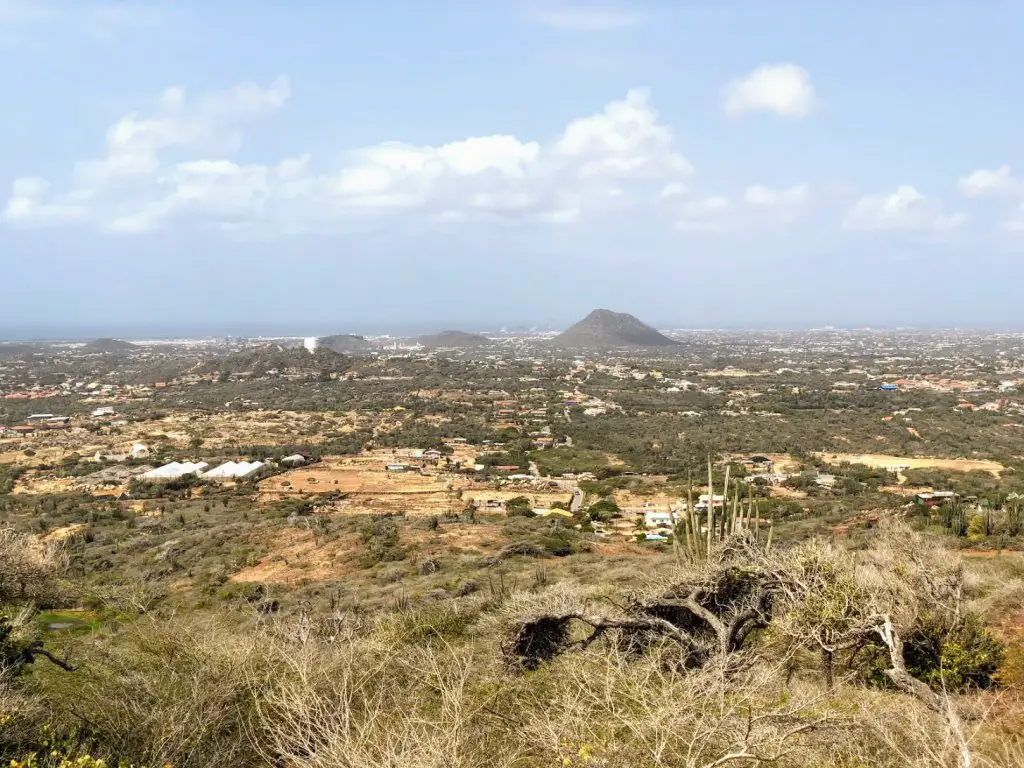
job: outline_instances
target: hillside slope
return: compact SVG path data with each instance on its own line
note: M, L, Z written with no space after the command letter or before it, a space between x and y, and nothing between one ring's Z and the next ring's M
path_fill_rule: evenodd
M277 344L273 344L245 350L222 358L209 360L193 371L200 374L221 373L235 374L242 373L250 373L257 376L273 370L280 372L305 373L343 372L349 369L349 362L347 358L329 349L318 349L313 354L303 348L287 348Z
M107 354L121 354L130 352L138 349L138 347L132 343L120 340L107 338L102 338L90 342L81 347L80 351L84 353Z

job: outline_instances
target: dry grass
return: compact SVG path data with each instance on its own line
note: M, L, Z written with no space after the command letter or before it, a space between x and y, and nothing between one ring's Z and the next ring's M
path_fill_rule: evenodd
M782 624L732 659L684 669L677 646L655 640L642 648L621 646L610 635L584 649L578 645L526 675L509 672L501 646L508 617L540 617L553 610L592 612L601 605L617 611L638 588L638 558L628 552L607 559L593 554L549 563L554 587L508 582L501 589L417 607L396 601L396 610L341 614L304 608L297 614L266 617L247 604L208 618L152 612L115 632L100 632L76 642L71 659L81 666L75 674L44 667L34 671L34 695L23 702L30 721L47 722L59 733L86 722L98 740L90 748L96 756L183 768L282 765L291 768L485 768L569 768L764 766L834 768L858 766L951 768L959 763L957 744L947 738L943 720L908 695L865 687L860 677L838 675L834 690L825 685L814 657L779 640ZM898 531L868 552L846 553L815 549L828 562L859 564L858 579L909 616L921 598L918 572L935 582L959 571L959 563L936 543L903 536ZM1021 745L1011 737L1022 707L1012 700L984 695L961 699L978 767L1003 768L1020 765ZM991 617L1020 601L1023 568L1016 559L970 562L964 591L969 604ZM457 537L486 527L468 525L409 533L407 544L417 551L450 547ZM648 588L702 571L700 562L676 571L671 556L647 556ZM0 728L0 751L31 739L24 719ZM786 569L818 562L795 550L777 556ZM19 706L25 693L0 686L0 710ZM293 530L284 546L304 546L304 534Z

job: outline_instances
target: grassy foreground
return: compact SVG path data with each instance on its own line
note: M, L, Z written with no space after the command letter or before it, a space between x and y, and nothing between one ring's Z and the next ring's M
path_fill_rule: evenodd
M136 613L131 620L97 622L91 631L44 632L37 613L75 604L78 585L64 581L62 550L8 530L0 538L0 600L6 606L0 645L5 670L0 687L0 755L16 766L292 766L299 768L554 766L821 766L1018 766L1024 764L1024 708L1016 697L1024 666L1007 619L1020 609L1024 591L1024 565L1013 556L963 562L936 540L894 524L857 552L816 541L771 548L740 533L720 543L705 557L665 558L630 589L571 579L476 592L436 603L401 604L373 614L308 610L284 616L252 606L214 612Z

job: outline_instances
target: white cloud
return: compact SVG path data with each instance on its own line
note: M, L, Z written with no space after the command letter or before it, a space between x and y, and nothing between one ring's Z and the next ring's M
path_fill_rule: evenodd
M580 171L583 176L620 176L658 178L666 174L687 175L693 172L693 167L686 158L672 149L673 139L671 129L658 122L658 116L649 103L649 93L645 90L635 89L629 91L625 100L609 103L602 113L572 121L554 147L554 154L570 161L581 161Z
M31 177L23 177L15 180L12 185L12 193L5 206L0 218L9 223L22 224L49 225L67 223L85 218L86 211L83 206L69 202L47 203L43 199L51 187L45 179Z
M80 192L95 193L120 180L149 176L157 172L161 163L159 155L166 150L175 148L236 150L241 142L241 136L230 129L237 123L252 119L283 106L289 96L290 88L288 78L279 76L266 88L246 82L226 91L202 95L193 105L189 103L184 89L175 87L166 90L159 99L155 115L141 118L138 113L131 113L118 120L107 132L105 157L76 164L73 177Z
M539 24L558 29L585 32L597 32L641 26L646 23L646 16L639 13L609 8L566 7L558 9L535 10L529 14L530 19Z
M942 233L957 229L967 222L967 216L963 213L946 214L939 202L928 199L912 186L904 184L891 194L875 194L864 196L849 209L843 221L844 228L849 230L923 232Z
M807 70L792 63L762 65L745 76L732 81L725 86L722 93L723 108L729 116L740 116L751 112L766 111L789 117L805 117L812 109L815 102L815 92Z
M673 197L685 194L688 190L687 186L681 182L672 182L665 185L661 191L660 196L662 198L666 198Z
M799 184L788 188L772 189L762 185L750 185L744 190L741 200L734 202L723 196L713 196L686 203L679 208L680 216L676 224L678 230L719 233L724 232L761 232L794 222L804 213L809 197L809 187L805 184Z
M712 233L724 231L727 227L726 214L732 210L732 204L726 196L716 195L685 203L680 210L680 217L676 222L676 229L681 231L704 232Z
M993 170L985 169L977 170L959 179L958 184L960 191L964 196L974 198L1004 196L1015 196L1024 194L1024 180L1014 177L1008 164Z
M800 184L789 188L776 190L760 185L752 185L747 187L744 194L744 198L747 203L754 206L767 207L796 206L801 205L807 201L809 192L807 184Z
M13 191L5 218L11 223L53 224L82 219L109 231L129 233L152 231L172 221L203 221L233 231L247 222L283 231L324 227L357 214L419 211L436 221L503 220L569 224L592 212L627 204L638 191L648 198L659 190L681 193L694 168L675 146L671 130L660 122L646 91L634 90L595 114L574 120L549 142L529 141L502 134L464 138L433 147L390 141L350 151L340 168L317 169L310 155L282 159L277 164L240 164L230 157L241 147L240 125L282 107L289 96L288 78L280 78L266 87L249 84L192 99L179 87L165 90L151 114L132 113L119 118L106 133L106 152L99 158L74 164L66 193L56 194L38 184L27 191L24 184Z

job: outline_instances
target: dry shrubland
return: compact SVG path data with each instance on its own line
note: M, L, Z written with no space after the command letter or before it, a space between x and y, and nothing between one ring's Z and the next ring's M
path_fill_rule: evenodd
M852 552L815 541L775 551L741 536L728 540L705 560L682 560L669 572L654 574L626 595L602 586L565 582L365 615L342 614L278 617L243 611L204 616L147 614L72 642L73 673L42 662L0 686L0 754L17 758L54 744L59 754L92 756L138 766L287 766L291 768L482 768L486 766L686 766L933 766L975 765L1002 768L1021 764L1021 746L1008 734L1013 690L992 685L1003 648L984 627L980 613L1021 589L983 576L967 579L959 560L929 540L894 527L864 551ZM17 589L7 595L25 603L32 591Z

